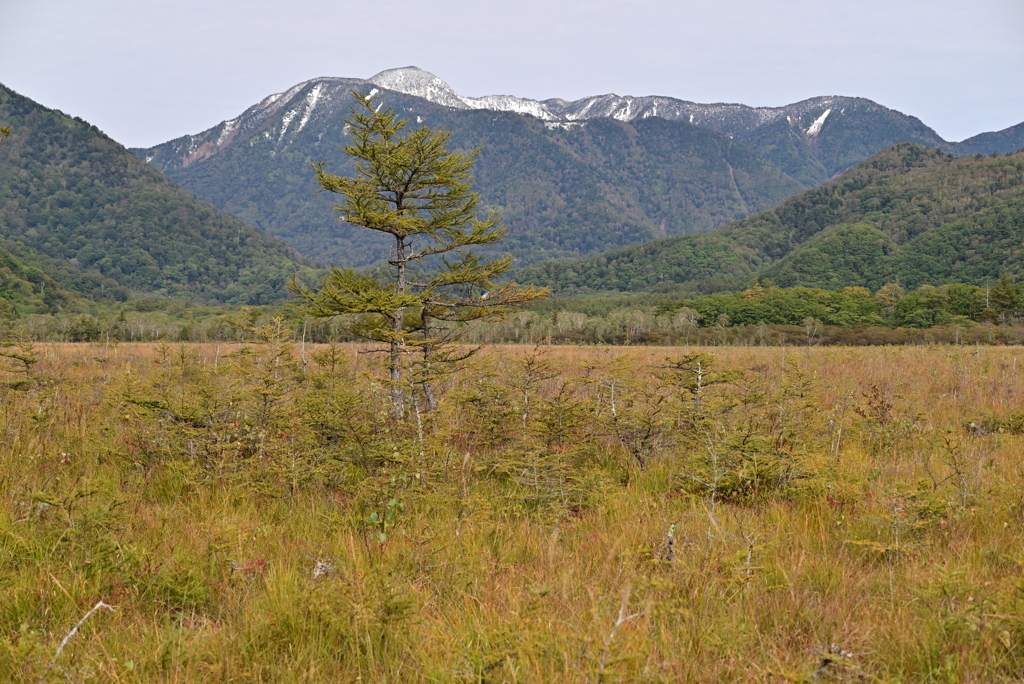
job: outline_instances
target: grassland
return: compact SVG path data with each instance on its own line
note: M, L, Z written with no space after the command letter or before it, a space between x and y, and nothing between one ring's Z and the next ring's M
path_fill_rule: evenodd
M1024 351L1018 347L771 347L667 348L491 347L437 387L441 408L429 414L416 402L407 422L394 425L375 358L356 346L300 348L272 332L252 345L49 344L13 349L0 398L0 678L13 682L708 682L721 681L1010 682L1024 678L1024 455L1020 399L1024 394Z

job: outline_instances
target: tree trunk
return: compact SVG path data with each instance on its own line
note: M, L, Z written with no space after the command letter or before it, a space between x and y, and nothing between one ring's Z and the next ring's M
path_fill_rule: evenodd
M421 386L430 411L435 411L438 407L431 383L432 376L431 357L433 349L433 345L428 343L423 346L423 378ZM429 323L430 319L424 312L423 317L423 334L425 339L429 341L431 332Z
M423 391L428 403L429 411L437 411L438 405L431 384L427 381L423 383Z
M397 422L404 418L404 389L402 385L401 358L404 346L401 341L404 330L404 307L397 307L393 321L393 330L394 336L390 343L389 356L389 373L391 384L391 396L393 413ZM406 286L406 263L404 237L396 236L396 255L393 263L397 266L397 282L396 286L399 293L404 293Z

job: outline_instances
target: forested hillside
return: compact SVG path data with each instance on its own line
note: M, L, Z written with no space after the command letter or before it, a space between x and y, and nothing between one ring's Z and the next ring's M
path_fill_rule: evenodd
M33 266L17 256L3 246L0 246L0 319L11 318L27 313L58 313L72 301L73 296L42 270Z
M303 267L289 247L191 195L85 121L50 110L0 85L0 122L14 129L7 144L0 148L0 239L11 243L21 259L59 278L65 284L92 296L124 298L131 292L149 292L241 303L264 303L286 297L285 283L290 275Z
M910 286L959 282L982 285L1006 273L1018 276L1024 268L1021 260L1024 241L1024 152L1003 156L954 158L951 154L912 144L901 144L889 148L827 184L794 197L775 208L708 234L659 240L588 259L566 260L538 264L519 271L519 281L554 287L560 291L599 290L637 291L690 283L707 292L742 288L756 276L767 276L780 286L830 287L863 286L875 289L891 281Z

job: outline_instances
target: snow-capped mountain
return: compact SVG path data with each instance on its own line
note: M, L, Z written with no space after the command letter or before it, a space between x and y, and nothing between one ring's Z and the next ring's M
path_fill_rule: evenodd
M801 121L809 114L825 106L824 118L831 114L833 104L843 105L859 99L826 97L817 98L785 107L757 108L739 104L700 104L668 97L651 96L637 97L612 94L592 96L573 101L554 99L540 101L508 95L493 95L476 98L460 96L447 82L430 72L412 66L383 71L367 80L372 84L457 109L481 109L516 112L549 121L583 121L596 118L610 118L625 122L655 116L671 120L681 120L733 134L750 131L784 117L795 118ZM824 120L819 113L807 127L805 133L812 136L819 132Z
M383 71L367 80L372 84L457 109L481 109L513 112L530 115L543 120L571 122L599 118L611 118L624 122L654 116L671 120L685 120L689 123L707 127L734 135L750 131L783 118L803 128L805 134L812 137L818 134L825 121L834 110L844 114L847 105L883 107L863 98L833 97L819 97L783 107L752 107L740 104L700 104L669 97L655 96L634 97L611 94L592 96L573 101L550 99L542 101L508 95L493 95L476 98L460 96L447 82L430 72L411 66Z
M176 153L184 165L194 164L229 144L239 133L259 127L266 120L280 114L281 122L274 132L265 132L263 136L285 142L289 133L301 132L312 118L340 113L334 103L349 102L350 89L369 84L376 86L367 93L373 95L384 90L405 94L454 110L486 110L518 113L556 124L578 123L603 117L625 122L654 117L705 127L749 142L778 124L784 126L786 135L795 135L818 149L817 157L836 157L830 161L823 158L825 178L836 174L894 142L912 141L962 154L1015 151L1024 141L1021 125L996 133L984 133L960 143L944 141L936 132L917 119L864 98L841 96L822 96L779 107L761 107L724 103L702 104L664 96L622 96L614 94L597 95L570 101L555 98L541 101L509 95L462 97L440 77L414 66L384 70L368 79L323 77L303 82L281 93L272 94L233 119L222 122L210 130L173 141ZM855 136L863 145L855 160L844 154L830 155L822 138L831 129L849 139L850 128L857 129ZM802 180L814 180L783 163L782 169ZM881 147L867 141L878 137Z
M827 119L834 111L843 115L847 106L858 105L886 109L867 99L833 96L818 97L781 107L752 107L740 104L702 104L659 96L637 97L610 94L585 98L571 102L550 99L544 103L561 118L571 121L604 117L627 121L655 116L672 120L685 120L691 124L707 127L734 135L747 133L768 124L784 119L810 137L816 136Z
M410 66L408 67L385 70L368 79L368 82L386 89L422 98L431 102L456 109L469 109L473 108L444 81L435 75L419 68Z
M461 96L448 84L436 75L414 66L385 70L368 80L378 86L422 98L441 105L461 109L480 109L515 112L554 122L574 122L602 118L631 121L641 118L658 117L670 120L682 120L734 136L749 134L763 127L783 121L796 132L810 139L819 135L830 118L834 122L845 117L855 118L874 117L903 119L904 134L914 141L964 154L1001 152L1010 153L1024 145L1024 123L995 133L983 133L958 143L946 141L915 117L905 115L865 98L832 95L815 97L781 107L756 107L732 103L703 104L665 96L622 96L615 94L596 95L570 101L555 98L541 101L509 95L493 95L474 98Z
M841 117L848 108L855 108L860 115L868 110L900 114L864 98L833 96L817 97L781 107L753 107L741 104L703 104L662 96L624 96L609 94L586 97L573 101L554 99L540 101L508 95L493 95L475 98L461 96L446 82L430 72L411 66L383 71L367 80L380 87L418 97L441 105L458 109L483 109L527 114L543 120L569 122L605 118L627 121L654 116L670 120L685 120L689 123L714 129L732 135L743 134L783 119L809 137L816 136L830 116ZM936 142L946 142L931 132Z
M541 101L509 95L464 97L438 76L413 66L386 70L370 78L315 78L267 97L238 115L205 131L134 152L205 200L285 240L302 254L320 261L362 265L380 258L381 247L341 233L323 196L314 196L308 162L333 159L345 170L336 146L346 143L344 120L356 102L351 91L373 96L411 122L449 130L456 148L483 149L476 168L477 186L487 204L503 212L511 227L507 244L524 263L538 258L587 254L667 235L706 231L773 205L792 193L819 185L894 143L914 142L960 154L1014 151L1024 143L1024 125L955 143L945 141L920 120L863 98L824 95L780 107L752 107L741 104L701 104L663 96L632 97L606 94L569 101L554 99Z

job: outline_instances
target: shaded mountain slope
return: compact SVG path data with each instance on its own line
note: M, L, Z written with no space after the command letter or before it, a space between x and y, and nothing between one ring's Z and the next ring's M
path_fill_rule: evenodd
M546 262L519 271L520 282L550 286L564 292L579 290L643 290L688 282L708 291L742 287L753 278L764 274L783 286L837 287L857 284L872 287L897 280L909 286L954 281L981 284L1005 271L1016 274L1024 269L1019 245L1024 244L1024 152L1000 157L960 158L914 144L897 144L822 186L792 198L775 208L708 234L661 240L587 259Z
M1024 122L999 131L982 133L963 141L958 147L958 152L962 154L1006 154L1024 149Z

